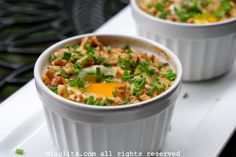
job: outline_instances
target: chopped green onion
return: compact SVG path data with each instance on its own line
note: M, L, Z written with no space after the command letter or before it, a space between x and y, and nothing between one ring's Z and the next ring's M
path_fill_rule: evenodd
M88 63L90 61L94 61L93 57L89 55L85 56L81 59L82 61L83 66L84 65Z
M128 54L132 53L132 51L129 45L127 43L124 47L125 50L127 50Z
M103 104L101 102L94 99L94 96L89 96L86 103L91 105L102 106Z
M157 10L162 11L164 10L164 4L162 3L157 3L155 7L156 7Z
M64 58L64 54L59 54L55 57L58 58L62 58L60 59Z
M94 105L95 103L95 101L94 96L89 96L87 100L87 104Z
M96 70L96 75L100 75L101 74L101 70L100 67L97 67Z
M74 74L77 75L79 74L81 70L81 66L79 64L75 63L73 64L74 70Z
M70 81L70 85L71 87L75 87L84 88L86 83L82 78L78 78L76 79L71 79Z
M152 96L156 89L155 85L154 87L153 85L147 93L147 95Z
M50 89L50 90L57 94L58 92L58 88L53 86L48 88Z
M16 149L15 152L17 155L23 155L24 154L24 150L22 149Z
M72 57L75 59L77 59L77 60L82 58L84 56L80 55L76 55Z
M62 67L61 72L60 74L65 78L69 78L69 75L66 74L65 69L63 69Z
M141 91L144 86L146 82L146 78L142 78L140 79L135 81L135 86L133 90L133 95L135 96L139 96Z
M87 52L88 53L94 54L94 48L90 45L92 44L87 44L85 47L85 49Z
M166 19L168 15L169 14L165 12L161 12L159 16L161 19Z
M149 90L147 94L150 96L152 96L155 91L158 90L160 92L164 90L164 86L159 82L157 81L159 80L158 76L154 75L152 77L152 82L151 80L152 86L150 90Z
M182 8L176 8L174 9L176 14L179 18L181 22L186 22L191 16L188 12L186 8L180 7Z
M71 57L71 53L69 52L64 52L64 57L63 58L67 60L69 60Z
M95 60L96 64L100 64L105 62L105 58L98 56L99 57L95 57Z
M79 75L79 74L81 70L79 69L74 69L74 73L75 75Z
M96 70L96 82L102 82L104 80L104 76L101 72L101 71L100 67L97 67Z
M139 71L145 72L151 75L152 74L154 73L154 69L147 67L149 66L148 63L142 61L142 62L139 63L138 68L141 70Z
M69 60L71 56L71 53L69 52L64 52L63 54L59 54L55 57L58 58Z
M104 75L104 81L109 83L113 82L117 82L116 79L115 81L112 75Z
M78 63L74 63L73 66L73 67L77 69L81 69L81 67Z
M124 99L123 100L123 104L128 104L129 100L127 97Z
M159 80L159 77L157 75L153 75L152 78L153 83L154 82Z
M136 76L140 75L142 73L137 73L129 74L129 71L127 70L124 71L123 80L129 80L135 77Z
M103 106L107 106L111 105L112 102L113 104L113 100L109 98L106 98L102 103Z
M160 92L164 90L164 86L159 82L154 82L153 84L158 91Z
M173 71L172 69L169 69L161 76L165 77L170 80L173 81L176 79L176 75Z
M117 91L112 91L112 94L115 98L117 95Z
M127 70L128 69L135 69L137 67L137 63L133 61L128 61L128 60L124 58L120 58L119 60L121 69Z
M53 54L51 54L50 57L50 61L52 61L56 59L56 56Z

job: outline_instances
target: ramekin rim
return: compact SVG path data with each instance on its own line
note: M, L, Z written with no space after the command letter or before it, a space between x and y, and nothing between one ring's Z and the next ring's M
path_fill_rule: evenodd
M183 27L198 28L211 27L215 26L224 25L234 22L236 22L236 17L229 18L229 19L218 22L211 23L205 24L194 24L188 23L174 22L158 18L155 17L146 13L138 7L137 3L135 2L138 0L131 0L131 7L137 12L143 16L153 21L158 22L165 24L169 24L170 25Z
M60 101L67 106L69 105L69 106L77 108L93 110L100 110L98 111L105 110L120 110L133 108L142 106L158 100L173 92L177 89L181 82L182 76L182 65L180 61L176 55L169 49L156 42L150 40L142 37L133 36L127 35L109 34L89 33L90 34L77 35L60 41L52 45L43 51L41 55L38 58L35 64L34 71L34 78L36 82L36 84L40 86L44 91L52 97ZM55 48L66 43L72 42L72 41L83 38L84 37L88 37L91 36L108 36L116 38L117 37L121 37L129 39L137 40L143 42L145 42L157 47L164 51L171 59L175 65L176 67L177 76L174 83L169 89L157 96L147 100L140 102L132 104L116 106L95 106L71 101L58 95L53 92L48 88L46 86L43 82L40 75L41 63L47 59L45 56L49 53Z

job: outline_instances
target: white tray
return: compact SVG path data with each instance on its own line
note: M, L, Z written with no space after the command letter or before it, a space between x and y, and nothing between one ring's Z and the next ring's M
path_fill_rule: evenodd
M201 83L183 83L182 93L177 103L174 114L170 131L164 144L163 151L176 151L181 150L181 157L214 157L218 155L234 131L236 124L236 63L231 72L224 76L218 79ZM0 157L5 157L20 156L14 153L16 148L21 148L25 150L25 157L44 157L46 152L55 151L55 149L49 136L41 104L35 90L34 81L32 80L2 103L0 106ZM133 19L132 19L130 7L127 7L95 32L100 33L110 33L136 35L135 27ZM189 96L186 100L182 98L183 94L187 92Z

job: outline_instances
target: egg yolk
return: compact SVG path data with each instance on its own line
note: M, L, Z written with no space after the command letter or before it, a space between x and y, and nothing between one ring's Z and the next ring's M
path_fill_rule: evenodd
M217 20L217 18L212 16L208 16L210 17L195 18L194 17L194 22L200 24L204 24L205 23L206 24L210 22L216 22Z
M86 91L89 92L105 96L106 97L113 97L113 96L112 92L114 91L116 87L119 83L93 83L89 84L86 88Z

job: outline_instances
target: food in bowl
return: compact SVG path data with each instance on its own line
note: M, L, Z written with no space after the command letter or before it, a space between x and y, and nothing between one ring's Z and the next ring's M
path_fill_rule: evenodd
M87 34L73 37L63 40L51 46L42 53L35 64L34 72L36 87L37 91L42 102L50 134L57 150L64 151L84 153L89 152L95 152L99 157L101 152L110 151L115 155L112 156L117 156L117 152L129 152L127 151L146 152L159 151L162 147L169 129L175 104L181 89L182 66L178 58L170 50L155 42L144 38L123 35L105 34ZM164 63L168 62L168 66L172 67L176 74L176 77L169 89L159 95L145 101L142 101L128 105L108 106L87 105L69 100L51 92L42 80L42 76L50 65L50 55L54 53L66 45L74 46L79 43L81 46L86 37L90 40L96 40L93 36L97 37L98 41L107 46L109 45L115 48L123 49L124 43L128 44L132 51L136 50L137 51L144 52L148 54L153 54ZM92 48L97 45L91 44Z
M168 20L161 20L144 12L139 6L139 2L143 0L131 0L131 6L132 12L136 25L138 35L151 39L164 45L170 49L178 56L180 60L183 65L183 81L198 81L209 80L221 76L225 74L231 70L234 64L235 55L236 49L235 45L236 39L236 18L231 18L223 21L217 22L206 23L198 24L190 24L186 22L172 22Z
M42 79L45 85L54 92L67 99L80 103L99 106L115 106L135 103L150 99L162 93L171 87L176 78L176 74L169 64L161 61L152 54L147 55L146 53L137 50L124 43L124 47L117 47L105 45L96 38L96 36L84 37L80 43L65 46L53 52L50 58L50 63L47 67L46 71L42 74Z
M201 24L216 22L225 20L234 17L236 17L236 1L234 0L139 0L138 3L140 8L147 13L153 16L171 21L178 22L190 23Z

